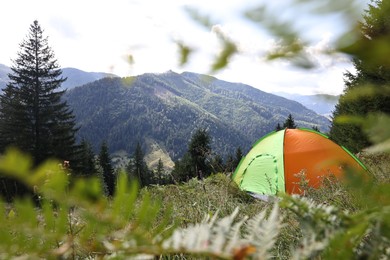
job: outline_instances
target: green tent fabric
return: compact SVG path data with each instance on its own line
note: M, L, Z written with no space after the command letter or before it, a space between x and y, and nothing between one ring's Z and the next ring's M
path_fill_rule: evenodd
M321 185L323 177L332 174L338 178L342 178L344 174L344 169L348 167L358 171L366 171L365 166L352 154L346 149L338 145L332 141L325 135L310 129L283 129L285 130L275 131L270 133L256 142L246 156L242 158L232 177L241 189L255 194L274 195L280 192L292 194L296 193L300 195L302 191L299 184L300 180L299 173L304 173L309 186L316 188Z
M282 131L277 133L272 133L263 137L254 144L251 150L241 161L237 169L243 169L243 173L236 182L239 182L242 189L251 192L257 193L261 189L263 194L275 194L279 191L284 190L285 182L284 184L283 146L279 144L283 144L284 134ZM247 163L247 167L240 167L243 163ZM263 172L265 174L256 174L259 172ZM261 141L261 145L257 145L260 143Z

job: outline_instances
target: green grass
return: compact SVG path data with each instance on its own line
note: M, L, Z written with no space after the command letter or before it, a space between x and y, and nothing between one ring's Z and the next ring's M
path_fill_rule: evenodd
M28 186L36 188L42 196L41 207L37 207L28 199L18 200L12 204L1 202L0 227L2 234L0 238L0 258L12 258L17 256L34 259L51 258L71 259L82 258L105 258L126 259L131 256L148 256L160 259L244 259L254 257L265 259L352 259L356 258L383 259L390 257L390 168L389 155L359 155L361 159L371 171L361 176L355 173L349 175L345 182L339 182L330 177L324 180L323 187L316 190L307 188L304 197L280 196L276 202L266 202L255 199L239 189L228 175L216 174L200 181L195 179L179 185L151 186L138 190L135 184L128 183L124 174L120 176L115 196L111 199L103 196L98 180L73 180L72 185L68 186L69 176L59 168L57 162L48 162L35 169L28 163L28 158L18 152L12 151L0 158L0 171L17 177Z
M223 174L215 174L204 180L191 179L188 183L184 183L179 185L153 186L147 187L142 190L142 193L149 193L153 199L162 199L163 210L166 210L169 206L173 207L174 217L182 227L189 223L197 223L204 219L206 215L213 215L218 211L219 216L224 217L231 214L239 206L241 215L253 216L263 209L268 204L253 198L246 193L238 189L234 182L227 176Z
M163 201L163 205L172 205L175 215L184 223L193 223L201 221L206 214L214 214L217 210L222 217L231 214L236 207L240 208L242 214L252 216L265 207L270 203L255 199L239 189L229 176L220 173L212 175L204 180L191 179L188 183L184 183L179 185L170 185L162 186L156 185L147 187L142 190L143 193L148 192L154 199L161 198ZM344 210L355 211L358 209L358 202L359 198L354 197L345 185L331 177L324 178L322 188L316 189L307 188L304 195L318 203L332 205ZM362 154L358 156L370 171L366 174L374 179L374 183L390 183L390 155L386 154L373 155Z
M223 174L215 174L202 181L194 179L180 185L152 186L143 189L142 194L146 193L150 194L153 199L162 199L163 205L163 211L167 209L169 204L173 209L173 213L171 221L176 223L179 227L186 227L191 224L198 223L207 215L214 215L217 211L220 217L229 216L237 206L240 210L240 217L246 216L253 217L261 211L270 207L272 203L259 200L253 198L244 192L238 189L237 185L227 176ZM318 205L331 206L336 208L341 212L348 212L347 214L357 214L369 208L359 193L355 192L360 187L352 187L348 184L340 182L331 177L323 179L323 186L318 189L314 189L306 188L305 197ZM281 259L290 259L292 248L297 247L304 236L305 231L302 230L302 216L295 214L288 208L282 208L281 211L284 221L284 226L279 235L273 253L276 258ZM372 177L374 187L379 184L390 183L390 155L386 154L372 155L364 154L360 154L359 159L366 165L369 171L366 175Z

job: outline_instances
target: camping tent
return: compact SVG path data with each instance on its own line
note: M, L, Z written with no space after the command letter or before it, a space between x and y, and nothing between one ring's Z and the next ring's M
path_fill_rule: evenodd
M309 186L316 188L320 186L322 177L327 175L332 174L338 178L341 177L346 166L351 167L357 170L366 170L365 166L353 155L345 148L336 144L326 136L313 130L307 129L283 129L285 130L275 131L270 133L256 142L246 156L242 158L232 177L242 190L258 194L273 195L279 192L285 192L289 194L300 194L302 191L299 186L300 178L298 174L303 172L307 181Z

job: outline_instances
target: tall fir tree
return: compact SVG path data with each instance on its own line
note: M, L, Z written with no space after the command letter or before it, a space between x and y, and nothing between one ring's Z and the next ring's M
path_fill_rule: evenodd
M144 153L142 150L141 144L138 142L135 150L133 156L133 164L132 171L129 173L133 176L139 181L140 186L145 186L151 183L152 182L150 173L144 158Z
M235 167L236 161L232 154L229 154L227 157L225 165L226 170L225 171L229 173L231 173L235 171L236 165Z
M348 71L344 74L345 88L333 113L333 120L330 132L330 138L354 152L358 152L364 148L371 145L370 139L360 126L352 123L341 123L336 120L340 116L350 116L364 117L371 113L390 113L390 97L389 93L390 75L390 66L389 57L386 53L390 54L387 46L382 44L390 42L390 1L372 1L365 13L364 18L360 25L361 37L355 45L349 47L347 51L354 55L354 66L357 72L353 73ZM375 95L355 95L351 99L351 93L357 93L369 87L371 92L378 94Z
M319 128L317 127L319 126L312 126L312 130L316 131L317 132L321 132Z
M156 168L156 172L158 175L162 175L165 174L165 171L163 162L161 158L159 158L158 163Z
M0 148L3 152L8 146L14 146L32 155L37 164L50 157L72 162L75 158L74 153L76 149L75 138L76 129L75 124L75 117L65 101L61 99L65 91L60 90L61 85L66 79L61 76L62 72L55 58L54 53L48 44L48 38L43 36L43 31L36 20L30 26L28 36L20 45L20 50L11 67L12 72L8 75L9 82L0 97Z
M116 178L114 170L111 162L111 158L109 153L108 146L106 142L103 142L100 149L99 156L99 163L102 169L103 173L103 179L105 186L107 189L107 195L111 196L114 195L116 182Z
M191 155L187 151L180 160L176 161L175 162L174 168L172 172L172 177L173 175L174 182L185 182L196 176L195 174L195 170L193 170L192 160L191 159Z
M203 129L198 129L193 135L190 141L188 151L191 157L192 164L195 171L195 175L200 179L209 175L211 171L210 163L207 160L211 153L210 138L209 134L208 134L207 130Z
M155 175L157 183L158 184L164 184L166 181L166 176L163 162L161 158L158 161L158 163L155 171Z
M80 144L80 148L78 162L77 167L74 169L78 175L85 176L92 176L97 175L97 169L95 159L95 155L94 153L91 145L87 140L83 139Z
M237 167L239 164L243 156L243 154L241 148L242 147L238 147L236 150L236 152L234 162L234 168L238 168Z
M285 121L283 125L283 129L284 128L294 129L297 128L297 124L296 126L294 119L291 114L289 114Z
M222 156L218 154L216 154L212 157L210 165L214 174L215 173L223 172L225 167Z

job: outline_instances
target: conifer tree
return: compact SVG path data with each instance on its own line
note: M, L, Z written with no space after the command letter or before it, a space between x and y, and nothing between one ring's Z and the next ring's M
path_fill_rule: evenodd
M312 129L317 132L321 132L319 128L317 127L319 126L313 126Z
M174 168L172 172L172 176L173 176L175 182L183 182L188 181L192 178L196 176L195 174L195 170L193 170L192 160L191 159L191 155L187 151L180 160L176 161L175 162Z
M95 162L95 155L93 151L90 143L84 139L84 140L81 141L80 146L79 158L78 160L79 164L76 170L78 174L85 176L89 176L96 175L97 173L97 168Z
M296 126L294 119L290 113L289 115L285 121L283 125L283 129L284 128L294 129L297 128L297 124Z
M333 120L330 132L330 138L334 140L338 143L346 147L353 152L357 152L370 145L371 141L358 125L350 123L341 123L334 120L341 116L353 116L364 117L371 113L390 113L390 98L389 94L390 74L390 64L388 55L379 54L382 52L386 53L386 47L383 43L389 43L390 39L390 1L383 1L375 0L370 4L363 17L363 21L360 25L361 34L361 38L356 45L347 50L355 55L354 62L356 73L352 73L348 71L344 74L345 80L345 88L333 113ZM371 88L370 92L379 93L376 95L360 95L351 99L350 94L369 87Z
M107 143L103 142L100 149L99 156L99 162L103 172L103 179L109 196L111 196L114 194L115 190L116 181L116 177L114 173L114 170L112 166L111 159L108 149Z
M195 175L200 179L209 175L210 173L210 166L208 161L207 163L207 157L210 155L211 151L210 141L210 137L208 133L205 129L198 129L193 135L190 141L188 151L191 157L191 161L193 166L195 170Z
M158 161L157 167L156 168L156 172L155 172L158 183L159 184L163 184L163 183L165 179L165 172L164 165L161 159L161 157Z
M158 161L158 164L156 169L156 173L162 175L160 174L164 174L165 170L164 169L164 165L161 159L161 157Z
M210 165L214 173L223 172L225 167L224 164L223 159L220 154L216 154L216 155L212 157Z
M241 148L242 147L238 147L236 150L234 165L234 169L235 167L236 169L239 164L243 156L243 154Z
M192 136L188 146L188 150L180 160L175 162L175 166L172 172L173 177L177 181L187 181L192 178L197 177L198 179L202 179L210 175L212 167L210 157L211 154L210 137L208 133L205 129L197 129L195 133Z
M128 173L139 182L140 186L145 186L151 183L151 175L144 159L144 154L142 150L141 144L138 142L131 161L130 161L128 167L127 165Z
M281 125L280 124L279 122L275 128L275 131L279 131L283 129Z
M232 154L229 154L226 160L226 164L225 162L226 167L226 171L229 172L234 172L236 167L235 166L235 160Z
M48 39L43 35L43 31L36 20L30 26L28 36L20 45L20 50L11 67L12 72L8 76L10 80L0 97L0 148L3 152L8 146L15 146L33 156L36 164L50 157L70 161L71 167L76 148L75 141L75 134L77 130L75 126L75 119L73 113L62 98L64 91L58 90L66 79L61 76L62 72L55 58L54 53L48 44Z

